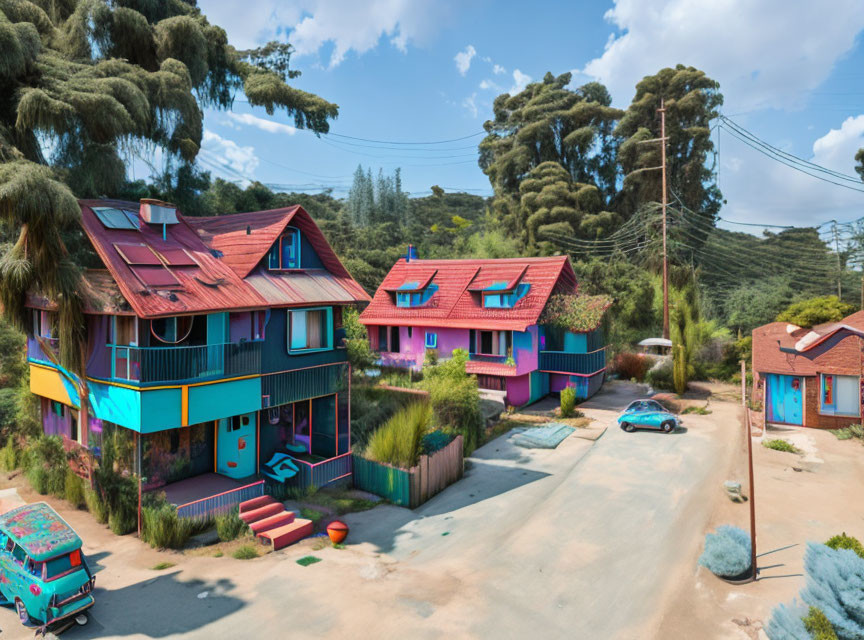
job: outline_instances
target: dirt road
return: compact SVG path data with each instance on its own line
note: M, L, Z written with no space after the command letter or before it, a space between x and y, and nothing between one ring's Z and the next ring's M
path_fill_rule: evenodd
M685 417L686 431L669 435L651 432L625 433L613 426L595 443L571 436L554 451L518 449L504 435L474 453L465 478L414 512L388 505L346 518L352 530L347 548L312 551L312 541L255 560L171 555L177 566L159 573L148 568L167 555L153 552L131 538L87 537L88 551L97 563L97 602L90 625L64 633L64 638L210 638L283 637L302 638L346 636L357 638L651 638L656 632L661 604L682 572L692 572L691 557L700 545L709 514L705 493L718 490L737 426L737 405L717 402L711 415ZM610 424L619 410L642 391L631 384L610 385L581 409L597 421ZM19 637L13 611L0 612L4 637ZM323 561L303 568L295 560L312 552ZM74 526L90 516L73 512L68 515Z

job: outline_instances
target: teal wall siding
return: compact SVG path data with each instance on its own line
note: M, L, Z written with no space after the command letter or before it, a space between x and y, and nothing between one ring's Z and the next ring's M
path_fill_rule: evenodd
M530 398L529 402L533 403L549 394L549 374L538 371L532 371L530 374Z
M564 351L571 353L583 353L587 352L587 334L583 333L575 333L567 331L564 335Z
M91 409L96 418L114 423L121 426L138 431L141 431L141 392L121 387L97 383L92 381L88 383L89 393L89 398Z
M324 268L323 264L309 242L305 234L301 233L300 252L301 268L305 269L318 268Z
M289 355L287 348L287 309L272 309L266 328L265 338L261 354L261 367L262 373L270 373L287 371L320 365L347 361L347 351L343 348L337 348L305 354L299 354ZM333 347L341 346L345 331L334 332Z
M141 421L140 432L145 433L150 433L168 429L180 427L182 423L181 406L181 389L163 389L141 392ZM200 421L189 422L193 424Z
M256 377L242 380L238 380L208 385L189 387L189 425L259 410L261 406L261 379Z

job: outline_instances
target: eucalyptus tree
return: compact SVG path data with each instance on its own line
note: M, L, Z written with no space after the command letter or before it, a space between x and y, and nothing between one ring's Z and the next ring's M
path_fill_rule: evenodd
M320 133L328 131L328 122L339 114L337 105L287 84L299 74L289 68L291 46L280 42L252 51L238 51L230 45L224 29L210 23L191 0L0 0L0 220L18 239L0 260L0 298L5 316L20 328L25 323L24 300L27 290L37 290L59 301L61 361L78 368L83 335L79 266L67 248L79 214L76 197L109 196L120 193L126 180L126 167L137 152L159 150L177 167L193 162L201 147L204 108L230 109L236 94L242 90L251 105L263 106L269 115L280 109L293 118L296 125Z

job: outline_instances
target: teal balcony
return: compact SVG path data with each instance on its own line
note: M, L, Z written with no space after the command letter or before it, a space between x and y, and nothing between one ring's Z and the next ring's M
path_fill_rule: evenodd
M348 362L321 365L270 375L262 376L262 393L266 399L266 406L277 406L306 399L339 393L347 391L349 367Z
M539 355L539 370L549 372L588 375L595 373L606 367L605 349L600 349L589 353L574 353L558 351L541 351Z
M256 374L261 371L262 341L195 346L161 347L139 347L119 345L108 345L111 359L111 379L142 385L162 383L192 382Z

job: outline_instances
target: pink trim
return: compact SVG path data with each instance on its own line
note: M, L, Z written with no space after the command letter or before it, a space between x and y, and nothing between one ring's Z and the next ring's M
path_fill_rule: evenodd
M351 472L348 473L343 475L332 479L328 482L333 482L340 479L353 475L352 474Z
M305 367L294 369L275 372L264 373L260 375L263 377L273 375L277 375L294 371L306 370L316 368L324 367L339 366L347 364L347 362L342 362L330 363Z
M608 368L604 367L590 374L584 374L568 372L544 370L540 369L537 370L541 372L562 375L576 376L583 377L591 377L603 372Z
M352 452L348 452L316 463L312 463L299 459L295 458L294 461L305 465L311 468L321 465L346 456L352 455Z
M228 494L261 484L264 484L265 480L261 480L244 486L239 487L194 501L180 505L176 507L178 509L202 502L219 496Z
M351 449L351 380L353 372L349 362L348 369L348 446L349 452ZM338 437L338 431L337 433L337 439Z

